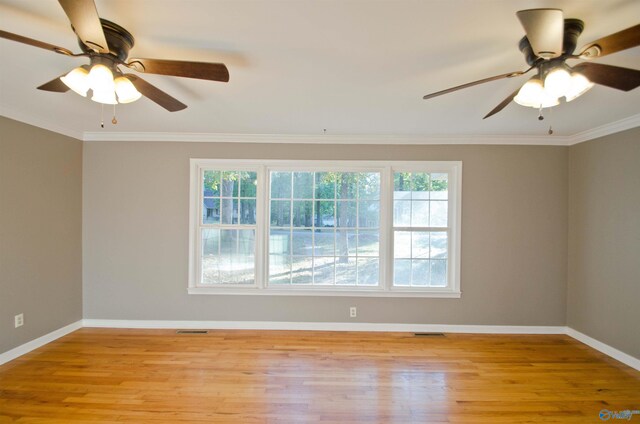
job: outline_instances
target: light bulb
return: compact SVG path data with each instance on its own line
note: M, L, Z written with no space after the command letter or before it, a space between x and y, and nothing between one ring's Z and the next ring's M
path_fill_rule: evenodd
M115 87L114 86L113 75L110 69L104 65L100 64L95 64L91 69L88 75L88 81L90 87L94 92L97 91L102 93L106 91L113 91Z
M87 92L89 89L88 72L85 68L81 67L77 67L72 70L64 76L60 77L60 79L65 85L78 94L86 98Z
M540 99L543 93L543 86L541 81L537 77L533 77L522 86L518 93L514 98L515 102L523 106L536 108L540 107Z
M549 72L546 77L544 83L544 87L550 96L557 98L564 96L569 86L571 80L571 76L567 70L562 67L559 67Z
M106 104L117 104L116 96L114 90L93 90L93 95L91 99L96 102Z
M124 76L120 76L115 79L115 91L118 97L119 103L128 103L133 102L139 99L142 95L137 90L130 80Z
M568 88L565 93L566 101L568 102L580 96L592 88L594 84L590 81L583 75L579 73L575 72L571 74L571 79Z

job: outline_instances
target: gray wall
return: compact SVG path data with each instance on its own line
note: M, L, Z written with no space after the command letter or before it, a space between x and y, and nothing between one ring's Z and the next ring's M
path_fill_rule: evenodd
M567 246L567 148L522 146L422 146L245 144L121 142L87 142L84 147L83 202L83 239L84 317L98 319L333 321L368 322L520 325L564 325L566 312ZM186 294L188 267L188 214L189 160L193 158L456 160L463 160L463 207L462 228L461 299L375 298L192 295ZM349 305L358 305L358 319L348 319Z
M572 146L569 153L570 202L569 221L569 268L567 325L573 328L640 359L640 127L635 129Z
M82 142L74 139L4 118L0 116L0 353L27 342L82 318L81 242L82 190ZM25 313L25 325L14 329L14 314Z

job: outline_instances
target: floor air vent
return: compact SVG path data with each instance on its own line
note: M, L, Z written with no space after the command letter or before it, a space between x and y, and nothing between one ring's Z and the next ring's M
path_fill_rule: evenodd
M176 333L179 334L208 334L208 330L177 330Z
M444 337L445 335L444 333L434 332L423 332L419 333L414 333L414 336L417 337Z

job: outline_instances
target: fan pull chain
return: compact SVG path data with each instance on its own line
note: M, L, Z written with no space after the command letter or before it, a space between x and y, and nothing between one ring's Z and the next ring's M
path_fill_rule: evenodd
M100 124L101 128L104 128L104 104L101 104L101 120Z
M543 109L541 105L539 109L539 113L538 120L540 121L544 120L543 111Z
M113 108L113 116L112 121L111 121L114 125L118 123L116 116L116 106L114 103Z

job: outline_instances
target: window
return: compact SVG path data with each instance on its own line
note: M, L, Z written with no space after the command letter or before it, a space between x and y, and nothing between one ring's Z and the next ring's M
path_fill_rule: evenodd
M191 159L189 294L290 294L381 296L426 296L459 297L461 162L313 161L247 161Z
M269 267L269 285L278 286L310 285L315 286L379 286L379 274L380 172L270 171L269 176L270 187Z

